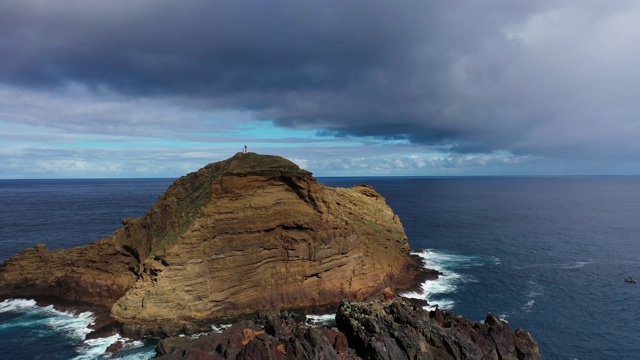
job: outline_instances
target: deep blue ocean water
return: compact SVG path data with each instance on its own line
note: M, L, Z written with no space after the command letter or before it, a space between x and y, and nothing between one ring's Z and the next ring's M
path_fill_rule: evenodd
M480 321L491 311L507 321L512 328L521 327L532 333L539 343L543 359L640 359L640 285L622 282L626 276L640 277L640 177L480 177L476 178L319 178L323 184L346 187L363 183L371 185L386 197L388 203L401 218L413 249L432 267L444 272L440 280L426 283L423 292L409 295L422 297L469 319ZM79 246L109 235L121 226L121 218L142 216L172 181L168 179L128 180L0 180L0 259L5 259L30 246L43 242L51 249ZM0 346L6 359L96 359L112 339L83 342L92 314L62 313L52 308L41 308L26 299L0 303ZM113 358L144 359L153 356L153 343L137 343Z

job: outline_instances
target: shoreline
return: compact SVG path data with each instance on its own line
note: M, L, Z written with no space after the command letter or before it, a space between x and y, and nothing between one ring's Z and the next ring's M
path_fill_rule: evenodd
M289 320L290 332L297 327L301 329L316 329L325 334L329 330L348 338L347 349L353 353L360 351L357 344L351 344L351 337L335 323L331 325L309 322L307 315L334 315L336 319L341 307L345 303L362 304L356 306L372 306L367 304L385 304L391 301L398 301L417 314L423 313L437 324L446 328L450 326L470 328L476 326L472 321L456 319L436 307L430 311L427 300L403 296L407 292L420 291L426 282L438 280L443 273L438 270L427 268L428 261L418 254L428 250L420 248L411 251L410 259L401 273L390 275L369 297L357 301L345 299L337 304L281 310L273 309L236 316L187 321L192 327L182 327L185 331L178 334L148 334L148 329L156 326L145 328L145 324L122 324L111 318L109 309L105 306L61 300L53 297L41 297L36 300L38 306L53 306L58 310L79 314L89 310L96 319L89 327L91 331L84 339L85 344L96 347L89 340L109 340L98 350L103 354L124 354L132 349L139 349L146 354L167 355L175 344L183 349L198 348L204 339L227 339L238 327L245 329L251 325L259 327L254 331L256 335L267 330L267 335L247 338L243 341L260 340L255 344L259 344L267 337L271 335L264 326L275 318L280 318L285 324ZM508 327L505 322L490 320L495 324L490 326ZM224 325L220 330L216 330L215 325ZM486 319L501 319L491 316ZM387 287L393 284L393 290ZM231 327L236 329L228 332Z
M27 297L5 297L0 300L15 300L19 299L34 300L39 307L53 306L56 310L77 315L89 311L94 319L89 326L90 332L86 335L85 340L90 340L118 335L133 341L149 339L160 339L173 335L150 330L158 326L147 326L143 323L132 324L122 323L111 317L111 310L108 306L82 302L71 301L52 296L31 296ZM196 319L184 320L184 326L176 333L188 336L200 333L212 331L212 325L221 324L231 324L242 321L260 318L272 312L286 312L302 319L307 315L320 314L334 314L341 302L318 306L283 309L275 309L250 313L229 317L219 317L204 319ZM389 276L366 300L383 297L383 289L391 287L395 293L419 290L424 282L436 280L441 273L436 270L425 268L423 259L412 253L418 249L411 252L411 262L407 263L403 272ZM406 298L414 303L420 300Z

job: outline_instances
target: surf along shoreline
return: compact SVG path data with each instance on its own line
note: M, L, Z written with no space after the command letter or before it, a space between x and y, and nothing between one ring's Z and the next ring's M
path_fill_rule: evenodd
M109 338L115 336L120 336L104 352L113 353L124 348L128 344L136 341L148 339L162 339L170 335L158 333L149 336L143 329L123 324L111 317L111 309L107 306L84 302L67 300L52 296L31 296L27 298L7 298L2 300L34 300L37 307L44 308L51 306L57 311L66 313L75 316L88 312L94 320L88 325L89 331L83 341ZM425 281L436 280L441 273L436 270L429 269L424 267L424 259L412 253L413 264L407 267L405 272L399 276L388 280L394 283L394 288L400 289L404 292L419 291ZM271 310L229 317L219 317L202 320L193 323L199 325L191 328L184 328L179 333L186 336L203 333L209 333L213 331L212 326L220 324L232 324L247 320L253 320L266 316ZM304 319L306 315L319 314L335 314L339 303L335 303L320 307L307 307L295 309L288 309L287 312L298 319ZM406 298L410 302L420 306L428 306L427 302L423 300ZM387 284L381 284L380 289L369 298L374 299L382 297L382 291Z

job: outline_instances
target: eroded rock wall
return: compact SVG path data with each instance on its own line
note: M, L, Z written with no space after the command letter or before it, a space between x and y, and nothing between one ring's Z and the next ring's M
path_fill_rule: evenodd
M14 257L5 261L0 270L0 297L5 298L36 298L40 300L86 303L109 307L127 292L136 280L136 276L127 269L130 258L128 254L119 252L109 240L101 240L87 246L63 250L51 251L42 244L22 251Z
M388 283L406 284L407 267L417 266L409 255L409 246L401 222L378 193L367 185L347 189L334 189L320 185L312 175L284 158L249 153L237 155L227 160L211 164L179 179L162 195L145 216L135 219L124 219L122 228L109 237L83 247L52 252L41 246L26 250L7 261L0 267L0 297L23 297L54 298L71 302L82 302L111 307L111 316L124 324L139 324L150 327L170 321L185 322L250 313L266 309L301 308L337 304L342 298L363 299Z
M351 189L331 189L318 184L310 175L273 173L249 174L223 174L212 185L212 199L201 210L201 215L169 247L159 248L144 262L141 281L113 306L113 316L123 321L144 321L167 318L203 318L235 315L252 311L320 306L339 302L342 298L363 299L379 288L390 276L399 275L407 265L409 249L402 225L381 196L369 187L362 186Z

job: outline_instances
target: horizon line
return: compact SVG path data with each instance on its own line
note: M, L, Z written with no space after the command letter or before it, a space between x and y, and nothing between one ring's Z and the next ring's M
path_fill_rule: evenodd
M314 178L404 178L568 178L591 177L639 177L640 174L577 174L573 175L561 174L546 174L544 175L530 174L524 175L317 175L313 175ZM0 181L42 181L65 180L175 180L188 174L175 177L63 177L41 178L0 178Z

